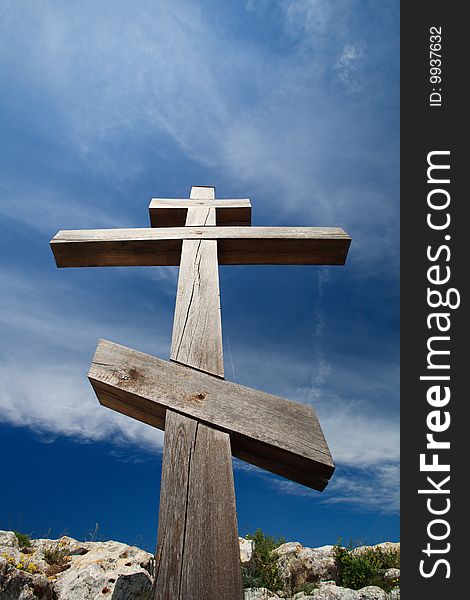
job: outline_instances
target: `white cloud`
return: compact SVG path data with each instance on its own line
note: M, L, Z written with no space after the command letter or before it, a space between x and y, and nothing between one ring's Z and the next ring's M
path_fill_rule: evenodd
M400 470L398 462L381 464L366 471L352 471L347 474L338 474L334 476L330 484L328 497L323 502L332 504L345 504L352 505L361 510L378 510L384 513L398 513L400 506Z
M289 30L291 34L306 34L309 36L328 33L326 31L333 29L331 27L334 14L334 9L328 0L282 0L281 5L285 13Z
M86 376L98 338L107 336L114 340L166 358L168 341L158 328L149 327L147 313L142 319L134 318L116 322L116 312L109 314L109 305L103 297L86 289L70 298L70 290L65 282L59 282L53 277L43 278L40 284L26 272L23 276L5 270L2 274L2 293L0 297L0 324L2 328L2 339L0 375L0 420L16 426L29 427L38 432L67 436L90 441L111 441L118 445L134 444L151 449L161 448L163 434L148 426L113 412L99 405Z
M100 406L86 378L86 371L80 370L76 362L56 364L52 369L48 361L34 361L30 358L22 363L6 362L0 367L1 395L0 404L2 415L2 421L16 426L27 427L38 432L72 437L79 440L112 442L119 446L132 444L149 449L161 449L163 437L162 432Z
M82 196L70 197L65 191L42 187L38 188L31 184L15 181L1 181L0 186L0 215L16 221L51 237L60 229L101 228L107 228L131 226L131 223L126 223L126 216L121 207L114 207L112 211L107 211Z
M349 91L356 91L360 86L360 73L362 64L367 54L365 45L362 41L358 43L346 45L343 49L335 67L338 73L339 78L347 87Z

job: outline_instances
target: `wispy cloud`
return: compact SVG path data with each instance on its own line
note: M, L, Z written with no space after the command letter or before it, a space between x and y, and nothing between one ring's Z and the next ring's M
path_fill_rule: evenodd
M338 468L321 498L317 497L319 493L289 481L274 479L270 482L275 488L288 495L309 497L323 504L347 504L362 512L377 511L386 514L398 513L400 506L400 477L399 464L395 462L382 464L366 469L344 469Z
M332 481L328 496L324 501L331 504L353 504L357 509L378 510L384 513L398 513L400 506L400 471L398 462L381 464L367 471L351 471L346 474L338 474Z
M56 436L67 436L86 441L108 441L120 446L131 444L150 449L158 450L162 448L163 433L153 428L101 407L98 403L86 379L86 372L77 369L77 362L67 363L62 362L51 370L44 361L32 362L25 360L20 364L8 361L0 366L1 394L0 406L2 414L2 421L12 425L31 428L34 432L50 434Z
M362 64L366 55L365 43L358 42L360 43L346 45L343 49L339 58L335 66L340 79L350 91L357 91L360 86L360 75Z
M282 0L281 5L286 17L288 32L295 36L301 36L310 39L314 36L316 36L328 33L335 29L333 25L337 25L337 13L328 0ZM336 23L332 23L334 18Z

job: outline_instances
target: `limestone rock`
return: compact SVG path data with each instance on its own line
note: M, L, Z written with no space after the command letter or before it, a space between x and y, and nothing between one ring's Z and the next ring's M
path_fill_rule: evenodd
M14 548L19 550L19 545L18 540L14 532L10 531L0 531L0 548Z
M4 558L0 558L0 600L52 600L55 598L52 586L45 576L37 574L33 575L17 569Z
M361 546L354 549L353 552L359 554L364 552L370 549L380 549L385 552L400 552L400 542L392 542L386 541L388 542L384 542L371 546Z
M280 600L279 597L272 592L265 588L248 588L244 590L244 600Z
M369 586L362 588L357 592L358 596L357 595L358 600L387 600L387 595L385 591L379 587L375 586Z
M149 600L152 587L152 581L149 571L153 559L152 555L136 547L113 541L103 542L79 542L68 537L67 542L72 553L69 557L70 568L58 574L54 586L59 599L70 600L96 600L108 597L113 600L124 600L128 598L135 600ZM80 554L72 554L76 549L80 549Z
M329 586L322 586L314 591L308 598L314 600L359 600L358 592L350 589L337 586L327 585ZM307 600L307 598L303 599Z
M242 564L246 564L250 562L253 554L254 544L253 540L249 540L245 538L239 538L240 558Z
M390 568L385 572L384 577L385 580L390 582L395 581L399 582L400 578L400 569L394 568Z
M5 559L11 563L17 564L20 560L20 556L19 545L18 540L15 534L11 531L0 531L0 557Z
M278 547L274 552L278 557L278 563L281 576L291 587L298 588L309 582L316 582L320 580L335 580L337 575L336 565L333 550L333 546L330 545L317 548L306 548L297 542L289 542Z
M31 547L20 549L15 533L0 531L0 600L113 600L150 600L151 596L154 561L152 555L136 547L113 541L103 542L80 542L66 535L58 540L42 539L31 540ZM261 587L244 590L244 600L399 600L401 592L397 588L387 595L381 588L369 586L357 591L338 586L333 546L325 546L318 548L306 548L297 542L288 542L274 550L285 589L274 592ZM241 563L247 564L253 559L254 541L239 538ZM356 549L358 553L378 547L386 551L399 552L400 544L386 542L372 547L366 546ZM400 569L388 569L383 578L389 582L399 581ZM318 587L308 594L302 591L292 596L292 590L299 589L306 583L315 583Z

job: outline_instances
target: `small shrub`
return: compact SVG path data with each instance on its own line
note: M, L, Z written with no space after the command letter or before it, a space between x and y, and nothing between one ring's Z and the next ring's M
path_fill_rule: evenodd
M276 557L273 553L273 550L285 542L284 538L275 539L273 536L265 535L259 528L254 535L248 534L246 538L254 541L254 546L252 559L248 565L242 565L242 579L244 588L255 587L264 587L270 590L275 591L283 588L283 582L280 575Z
M49 545L49 546L44 549L44 558L49 565L62 565L66 563L68 555L69 549L67 546L64 546L59 543Z
M384 580L384 573L388 568L400 568L400 553L392 550L388 551L381 548L369 548L359 553L354 551L351 543L348 548L341 547L341 539L334 547L334 553L338 570L339 585L356 590L369 585L375 585L387 591L391 591L393 584Z
M43 551L44 557L49 566L45 573L46 577L54 576L70 567L69 556L69 548L67 544L60 541L47 546Z
M319 587L319 583L317 582L307 582L300 586L299 586L293 590L293 594L294 593L304 592L307 596L313 594L314 590L318 589Z
M20 547L30 547L31 545L31 540L29 535L27 534L16 531L12 532L14 533L18 541Z

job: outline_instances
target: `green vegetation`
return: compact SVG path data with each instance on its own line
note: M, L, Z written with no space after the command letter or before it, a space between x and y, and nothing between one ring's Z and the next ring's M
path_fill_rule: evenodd
M66 564L69 551L68 545L59 542L50 545L44 549L44 558L49 565L54 566L62 566Z
M17 569L22 570L31 574L35 574L38 570L37 565L21 552L20 556L20 560L21 561L17 562L14 557L10 555L5 551L1 556L6 559L9 564L13 566Z
M384 589L387 593L397 585L399 581L387 580L384 577L386 570L393 568L400 568L400 550L373 547L358 550L359 544L349 543L348 547L342 547L340 538L334 548L334 554L337 570L336 583L340 586L357 590L364 587L374 585ZM319 581L306 581L301 572L297 573L292 564L290 581L285 581L281 577L276 555L273 551L285 542L284 538L276 538L264 534L259 528L254 535L247 535L246 538L254 541L253 555L249 563L242 565L243 588L251 588L263 587L275 592L282 590L290 596L302 591L308 595L318 588Z
M365 586L374 585L380 587L386 591L390 591L394 587L393 582L388 582L384 580L384 575L385 571L391 568L400 568L400 552L392 550L385 550L381 548L369 548L359 552L356 550L351 542L347 548L341 546L341 539L334 547L334 552L336 561L338 568L338 585L357 590Z
M29 547L31 546L31 540L29 535L27 534L16 531L12 532L14 533L18 541L20 548Z
M283 582L280 576L279 569L273 550L285 542L284 538L275 539L274 537L264 534L261 529L257 529L254 535L248 534L246 538L254 541L254 547L252 559L248 565L242 565L242 579L244 588L257 587L264 587L275 592L283 588Z
M303 592L307 595L310 595L319 587L318 582L307 582L300 586L295 587L290 593L295 594L299 592Z

